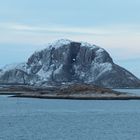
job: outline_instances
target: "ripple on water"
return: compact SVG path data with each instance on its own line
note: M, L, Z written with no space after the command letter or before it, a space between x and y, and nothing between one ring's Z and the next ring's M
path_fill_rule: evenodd
M140 137L140 101L134 100L136 101L89 101L67 100L49 100L31 99L9 98L5 96L0 96L0 140L45 140L43 139L52 140L97 140L115 140L119 139L128 140L138 140Z

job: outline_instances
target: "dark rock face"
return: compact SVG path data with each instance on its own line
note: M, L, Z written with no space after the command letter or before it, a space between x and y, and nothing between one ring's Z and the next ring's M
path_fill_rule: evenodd
M140 87L140 80L134 76L134 75L123 68L115 64L114 63L113 68L110 72L106 73L105 73L99 78L94 82L98 85L102 85L105 87L122 88L127 88L125 87L131 88L136 87Z
M0 82L9 83L13 83L13 82L17 83L30 84L43 85L53 83L65 83L69 82L74 83L92 83L100 86L117 88L118 87L140 87L140 80L132 74L126 70L115 64L109 54L103 49L94 45L86 43L75 42L67 40L58 40L58 41L48 45L48 47L40 52L36 52L28 59L27 63L17 69L14 68L4 72L1 72L0 77Z

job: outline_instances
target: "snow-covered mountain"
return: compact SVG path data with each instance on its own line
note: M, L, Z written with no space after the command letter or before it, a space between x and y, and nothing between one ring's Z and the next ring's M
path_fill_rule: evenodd
M2 69L0 72L0 83L11 83L26 84L45 85L59 83L91 83L102 86L107 87L111 87L115 88L120 87L140 87L140 80L132 74L123 68L115 64L109 54L102 48L98 47L98 46L83 42L76 42L64 39L62 39L49 44L48 44L45 49L35 53L30 57L26 63L22 63L11 67Z

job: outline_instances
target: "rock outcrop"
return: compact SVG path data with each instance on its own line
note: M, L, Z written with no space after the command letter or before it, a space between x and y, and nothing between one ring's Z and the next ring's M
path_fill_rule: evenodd
M110 55L104 49L97 46L82 42L76 42L68 40L59 40L49 45L43 50L35 53L28 59L27 63L21 64L9 69L4 70L4 68L0 73L0 83L16 83L43 86L52 84L83 83L93 84L105 87L117 88L132 87L140 87L140 80L131 73L119 66L114 63Z

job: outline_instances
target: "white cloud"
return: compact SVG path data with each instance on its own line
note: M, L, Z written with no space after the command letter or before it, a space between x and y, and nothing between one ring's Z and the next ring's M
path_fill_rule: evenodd
M77 41L87 41L87 42L96 44L108 50L112 55L116 59L123 59L132 58L140 56L140 29L138 25L125 25L102 27L82 27L74 27L56 26L52 26L48 25L44 26L34 26L21 24L13 23L0 23L0 30L1 28L0 37L0 43L13 43L38 45L42 45L57 39L64 38L66 38Z
M48 33L46 32L51 33L49 32L56 33L66 33L81 34L86 34L99 35L110 34L111 32L109 30L99 29L94 28L90 27L92 28L88 28L80 27L82 28L76 27L68 27L62 26L64 27L60 26L49 26L51 25L45 26L34 26L21 24L13 23L2 23L1 22L0 27L11 30L15 31L34 32L43 32L41 33L45 32Z
M98 27L68 27L60 25L56 26L57 25L49 26L51 25L41 26L36 26L23 24L13 23L0 23L0 28L16 31L33 32L37 32L44 33L42 32L51 33L49 32L56 33L64 33L81 34L97 35L101 36L108 35L118 35L130 33L130 31L134 33L140 34L140 26L136 25L130 26L132 25L116 25L112 26ZM137 29L139 29L139 33L138 31Z

